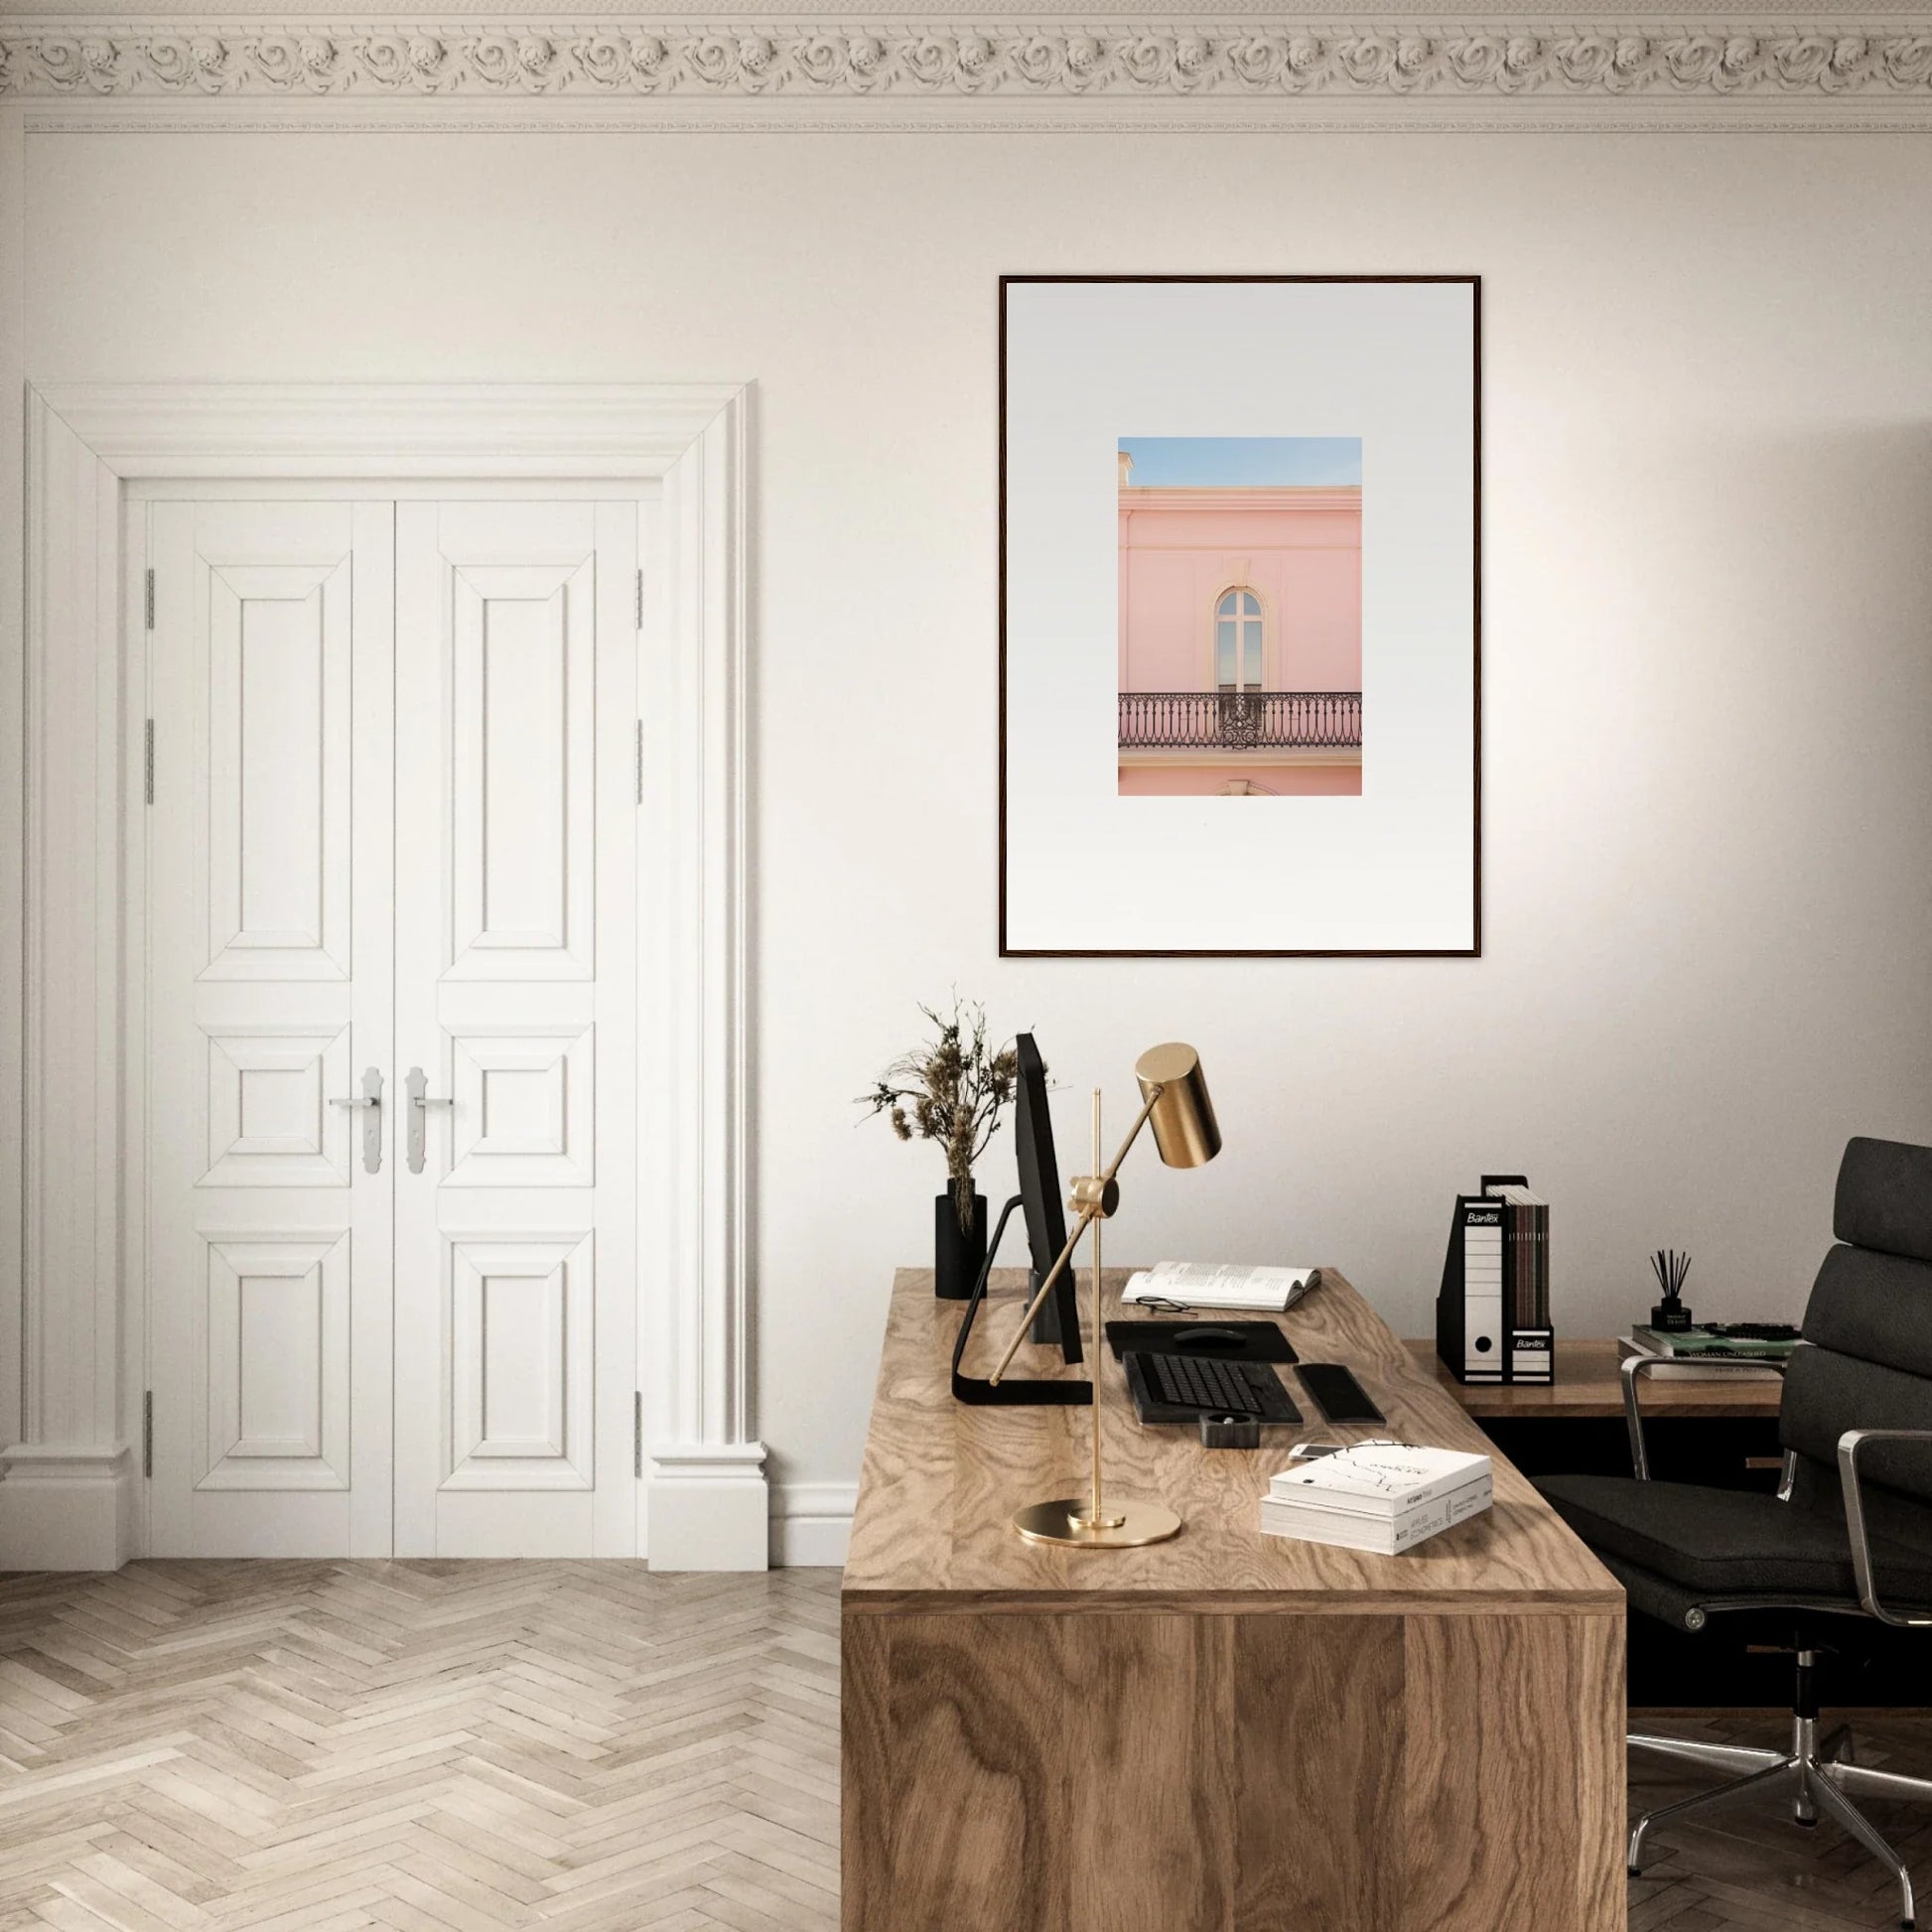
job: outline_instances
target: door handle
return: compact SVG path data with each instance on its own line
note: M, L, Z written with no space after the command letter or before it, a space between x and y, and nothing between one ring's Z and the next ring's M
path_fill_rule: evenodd
M366 1110L362 1126L363 1164L367 1173L373 1174L380 1171L382 1156L382 1075L376 1067L370 1065L362 1076L363 1093L359 1096L331 1098L331 1106Z
M428 1077L419 1065L410 1069L404 1082L409 1096L407 1140L407 1160L410 1173L421 1173L425 1167L427 1111L432 1107L454 1107L454 1099L447 1097L432 1097L427 1094Z

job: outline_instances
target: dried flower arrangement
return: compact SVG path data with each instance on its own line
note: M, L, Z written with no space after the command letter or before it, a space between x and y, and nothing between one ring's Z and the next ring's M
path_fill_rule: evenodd
M934 1040L911 1049L891 1064L857 1104L867 1107L871 1116L886 1112L899 1140L925 1139L943 1145L955 1209L963 1235L971 1232L974 1218L974 1166L999 1129L1001 1113L1014 1098L1018 1063L1012 1044L989 1050L984 1006L955 999L950 1018L921 1005L920 1011L936 1030Z

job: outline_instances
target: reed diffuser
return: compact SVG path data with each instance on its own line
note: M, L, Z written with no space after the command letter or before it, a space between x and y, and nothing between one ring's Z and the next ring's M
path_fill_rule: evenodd
M1683 1287L1692 1260L1689 1254L1674 1250L1658 1250L1651 1256L1651 1266L1662 1293L1662 1300L1653 1307L1650 1325L1655 1329L1667 1332L1681 1332L1694 1326L1692 1311L1681 1301Z

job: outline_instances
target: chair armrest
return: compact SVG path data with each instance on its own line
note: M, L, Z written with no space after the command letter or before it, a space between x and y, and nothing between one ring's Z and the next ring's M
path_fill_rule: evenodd
M1626 1357L1619 1365L1634 1476L1640 1480L1649 1480L1649 1470L1638 1388L1639 1381L1647 1373L1669 1363L1672 1358L1648 1355ZM1782 1377L1786 1364L1781 1361L1732 1357L1698 1357L1698 1367L1730 1370L1774 1368Z
M1873 1577L1858 1465L1859 1452L1867 1443L1906 1442L1932 1446L1932 1430L1878 1429L1854 1429L1841 1436L1837 1452L1855 1577L1862 1605L1870 1616L1893 1626L1932 1626L1932 1608L1890 1609L1879 1601Z

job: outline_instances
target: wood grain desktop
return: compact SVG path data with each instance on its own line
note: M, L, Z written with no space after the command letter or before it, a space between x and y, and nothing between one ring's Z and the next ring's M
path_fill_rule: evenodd
M1171 1504L1186 1523L1174 1542L1122 1553L1024 1544L1007 1525L1020 1504L1082 1487L1087 1411L957 1406L946 1373L962 1305L934 1302L929 1273L904 1269L896 1278L842 1597L844 1700L843 1924L847 1932L1611 1932L1623 1926L1623 1593L1514 1468L1497 1458L1493 1510L1397 1559L1261 1536L1258 1498L1295 1442L1380 1435L1488 1451L1487 1439L1337 1273L1283 1321L1303 1359L1346 1361L1389 1417L1388 1429L1273 1431L1262 1451L1208 1451L1185 1430L1141 1428L1110 1353L1101 1384L1109 1485ZM1000 1270L983 1322L988 1359L1020 1311L1021 1273ZM1134 1317L1117 1304L1125 1271L1107 1273L1108 1315Z

